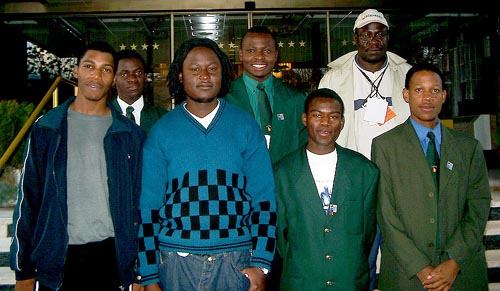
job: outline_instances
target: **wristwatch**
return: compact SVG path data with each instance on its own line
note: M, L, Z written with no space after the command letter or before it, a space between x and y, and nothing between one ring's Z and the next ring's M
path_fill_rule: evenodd
M260 268L264 275L267 276L269 272L269 269L265 268Z

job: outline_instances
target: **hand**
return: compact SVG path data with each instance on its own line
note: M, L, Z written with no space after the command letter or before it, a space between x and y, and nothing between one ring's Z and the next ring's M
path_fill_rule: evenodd
M423 283L424 284L424 288L430 291L449 291L451 288L457 276L459 271L459 267L457 263L456 263L454 259L450 259L445 261L434 268L429 274L426 279Z
M428 265L425 267L420 271L416 274L418 278L422 284L423 286L424 284L424 282L428 277L431 272L434 268L433 266L429 265Z
M144 287L144 291L162 291L162 290L159 285L158 283L155 283L148 285Z
M140 284L134 283L132 285L132 291L144 291L144 287Z
M266 280L266 276L259 267L250 267L248 268L242 269L241 272L247 276L250 281L250 287L248 291L265 291Z
M29 279L23 280L16 280L15 289L13 290L18 291L31 291L35 290L35 279L33 278Z

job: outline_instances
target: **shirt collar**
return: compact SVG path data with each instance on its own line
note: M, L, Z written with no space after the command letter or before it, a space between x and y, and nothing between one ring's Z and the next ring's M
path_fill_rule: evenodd
M245 72L242 74L244 82L248 90L252 92L256 92L255 91L259 82L249 76ZM271 74L271 76L262 82L264 84L266 93L269 95L273 92L273 78L274 78Z
M437 123L434 128L430 129L421 124L417 122L411 117L410 116L410 120L416 132L420 142L422 143L423 141L427 139L427 134L430 130L434 133L436 142L439 146L441 144L442 134L441 126L441 122L439 118Z
M128 106L132 106L134 108L134 112L141 112L144 106L144 99L142 95L141 96L141 97L132 104L130 105L128 104L117 96L117 101L119 105L122 110L122 113L125 114L126 110L126 109Z

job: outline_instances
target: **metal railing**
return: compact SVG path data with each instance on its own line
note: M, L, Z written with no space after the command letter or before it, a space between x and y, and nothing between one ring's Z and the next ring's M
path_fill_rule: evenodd
M0 169L2 169L7 162L15 151L33 124L39 116L41 112L49 100L52 98L53 107L57 107L59 102L59 93L58 89L61 82L68 84L74 87L76 96L77 92L77 83L68 79L63 78L60 76L56 78L56 79L35 109L33 111L23 126L9 146L0 159Z

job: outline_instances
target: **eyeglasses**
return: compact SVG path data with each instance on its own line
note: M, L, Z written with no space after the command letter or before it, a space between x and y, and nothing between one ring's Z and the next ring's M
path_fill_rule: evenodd
M130 76L134 75L137 78L142 78L142 77L144 74L144 72L140 70L139 70L132 72L124 71L119 73L119 74L121 78L126 80L130 78Z
M381 31L377 32L365 32L357 33L358 39L363 42L366 43L370 41L375 38L376 40L381 41L385 41L388 35L388 32L384 31Z

